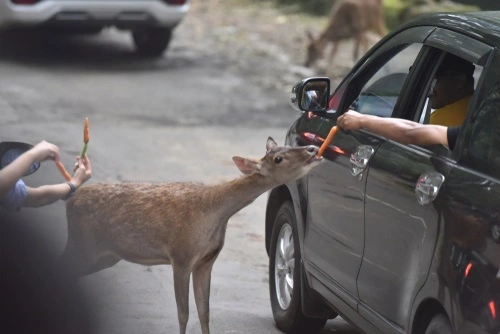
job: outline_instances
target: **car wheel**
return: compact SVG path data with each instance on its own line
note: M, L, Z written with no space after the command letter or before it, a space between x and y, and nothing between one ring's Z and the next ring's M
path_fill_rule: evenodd
M292 203L287 201L280 208L275 219L272 234L270 248L269 277L270 296L273 315L278 328L288 333L317 333L325 326L326 319L309 318L303 315L301 303L301 292L300 251L298 238L296 227L294 211Z
M450 322L444 314L438 314L432 318L425 332L425 334L452 334L453 332L451 328Z
M160 56L164 53L168 46L172 36L172 29L168 28L146 28L142 29L133 30L132 35L133 39L137 52L143 55L148 56Z

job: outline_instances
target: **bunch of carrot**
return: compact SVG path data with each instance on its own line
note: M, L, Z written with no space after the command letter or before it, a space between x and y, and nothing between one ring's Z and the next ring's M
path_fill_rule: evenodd
M84 147L81 154L80 158L83 159L85 156L87 149L87 145L89 141L90 138L89 133L89 128L88 117L85 118L84 129ZM56 165L61 173L67 181L71 181L71 176L67 171L64 166L60 161L55 161Z

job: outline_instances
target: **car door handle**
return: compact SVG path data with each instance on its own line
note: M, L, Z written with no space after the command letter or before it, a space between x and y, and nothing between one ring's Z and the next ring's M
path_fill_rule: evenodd
M417 182L415 189L417 200L419 204L424 205L428 203L433 201L437 196L439 192L441 186L445 179L443 175L435 171L431 171L425 173L420 176Z
M368 164L369 160L374 152L374 150L371 146L365 145L360 145L354 153L351 154L350 159L351 169L351 173L353 176L357 176L361 174L366 168Z

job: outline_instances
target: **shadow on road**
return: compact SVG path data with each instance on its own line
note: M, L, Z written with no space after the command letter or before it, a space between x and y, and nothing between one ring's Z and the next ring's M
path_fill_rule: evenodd
M162 57L156 58L143 57L136 53L131 39L128 33L124 33L113 30L105 30L100 34L74 34L35 30L25 30L4 32L0 33L0 61L9 62L52 70L66 69L107 72L138 72L179 69L196 66L197 61L193 55L187 57L185 53L190 51L179 48L173 50L171 46Z

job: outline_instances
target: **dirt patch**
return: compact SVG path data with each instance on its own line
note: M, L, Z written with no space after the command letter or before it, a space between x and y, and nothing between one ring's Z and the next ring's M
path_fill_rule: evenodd
M206 0L207 1L193 1L191 10L176 31L176 38L190 40L195 46L198 52L202 52L206 57L210 57L219 66L223 66L238 71L248 79L257 83L267 89L274 89L289 92L294 83L308 76L323 75L329 76L334 82L343 77L354 63L352 59L352 42L343 42L340 46L339 52L333 64L327 64L323 61L314 69L303 67L307 42L306 31L309 30L316 35L326 26L326 17L313 16L288 8L277 8L271 2L239 0Z

